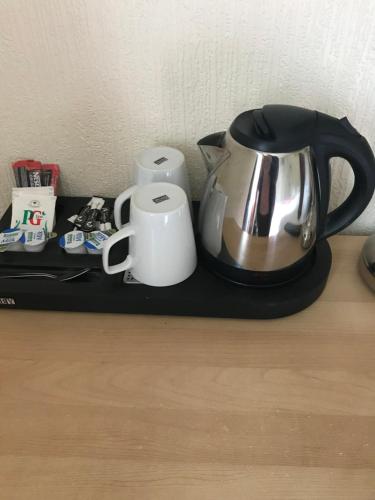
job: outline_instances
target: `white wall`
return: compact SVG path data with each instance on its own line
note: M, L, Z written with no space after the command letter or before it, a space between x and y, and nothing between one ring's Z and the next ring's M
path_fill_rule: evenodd
M374 26L375 2L367 0L0 0L0 211L8 204L10 184L9 164L17 158L31 157L60 164L63 170L63 194L93 194L116 195L127 186L133 157L140 149L162 143L178 146L186 153L196 196L204 179L204 168L194 143L203 135L226 128L238 112L268 103L289 103L318 109L339 116L347 114L355 126L375 145L375 31ZM335 169L334 196L337 203L350 189L350 177L339 162ZM375 230L375 202L351 229L358 232Z

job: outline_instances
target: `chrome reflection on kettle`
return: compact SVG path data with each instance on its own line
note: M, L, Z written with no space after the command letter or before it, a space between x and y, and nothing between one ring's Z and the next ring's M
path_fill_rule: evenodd
M352 222L364 209L370 200L375 186L375 160L367 141L352 127L346 118L340 120L318 112L290 106L273 105L243 113L236 118L228 131L209 135L198 142L209 172L201 204L199 219L200 243L208 265L214 270L230 280L249 285L268 285L287 281L299 275L313 259L315 242L339 231ZM345 202L330 214L327 215L330 191L330 176L329 159L334 156L342 156L350 162L355 175L353 191Z

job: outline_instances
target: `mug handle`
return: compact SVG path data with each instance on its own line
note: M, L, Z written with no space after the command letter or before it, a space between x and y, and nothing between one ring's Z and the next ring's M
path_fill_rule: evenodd
M129 188L122 193L116 198L114 206L114 218L116 227L120 230L120 229L124 227L124 224L122 224L121 213L124 202L132 196L138 187L139 186L135 185Z
M102 257L103 267L106 273L110 275L122 272L127 270L131 268L133 263L132 257L129 254L124 261L118 264L110 266L109 263L109 256L110 250L113 245L126 238L135 234L135 229L131 224L127 224L116 233L111 236L105 243L103 249L103 253Z

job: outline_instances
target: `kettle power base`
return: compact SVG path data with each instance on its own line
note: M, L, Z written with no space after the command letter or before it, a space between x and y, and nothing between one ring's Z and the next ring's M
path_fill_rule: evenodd
M44 253L36 254L12 252L0 254L0 275L24 269L33 270L58 270L62 273L68 270L90 267L93 271L78 279L65 282L43 279L0 279L0 308L93 312L170 315L251 319L267 319L285 316L295 313L311 305L322 294L330 271L332 255L328 242L324 240L317 243L314 257L310 268L294 280L278 286L259 288L252 288L234 284L224 280L212 273L201 262L192 276L186 281L174 286L159 288L133 283L123 284L123 275L107 276L101 269L101 257L89 255L68 255L57 245L58 238L48 242ZM60 197L56 208L57 218L56 231L59 236L72 229L66 219L78 211L89 199ZM122 259L126 249L119 244L113 251L116 262ZM11 212L9 208L0 223L0 230L9 227ZM198 208L198 203L194 203L194 208Z

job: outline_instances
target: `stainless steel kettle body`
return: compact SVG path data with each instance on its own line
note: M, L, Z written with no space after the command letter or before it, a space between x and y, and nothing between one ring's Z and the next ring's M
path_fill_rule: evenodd
M351 217L335 212L336 220L327 221L330 181L328 157L321 159L322 152L315 146L315 140L310 128L306 140L288 143L288 137L275 137L277 131L269 118L261 116L252 121L261 120L262 129L253 131L254 135L249 141L238 133L235 140L236 130L233 126L225 133L212 134L198 143L209 171L201 203L199 219L200 244L207 262L216 272L233 281L253 285L268 285L287 281L297 276L312 262L314 245L317 239L333 233L349 221ZM372 154L368 158L372 163L366 172L366 181L371 185L361 189L368 203L375 186L375 163ZM273 108L292 108L275 105ZM288 151L277 151L281 146ZM263 142L253 140L260 136ZM350 212L349 207L344 208L344 212ZM353 209L358 214L358 206ZM283 134L287 127L284 123ZM250 147L254 143L257 148Z
M308 147L291 153L268 154L250 149L237 144L227 131L224 141L229 157L220 166L210 173L203 197L199 224L202 244L209 253L223 263L245 271L266 272L277 271L292 265L307 254L315 242L316 234L317 211L315 181L310 151Z

